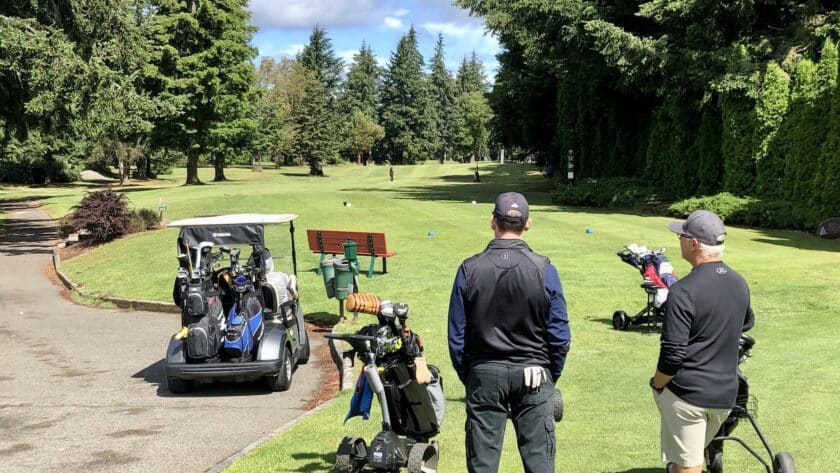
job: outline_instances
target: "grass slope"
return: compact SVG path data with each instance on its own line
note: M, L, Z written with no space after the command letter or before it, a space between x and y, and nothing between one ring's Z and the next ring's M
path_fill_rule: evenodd
M446 342L447 305L452 281L459 261L483 249L491 236L488 223L494 196L500 191L519 190L529 197L534 227L526 239L536 251L549 256L559 271L569 305L573 342L565 372L559 384L566 398L566 417L557 427L557 471L642 473L662 471L658 456L658 416L646 383L656 363L659 336L638 331L616 333L609 324L613 310L635 311L645 303L638 272L619 261L614 252L630 242L667 248L679 275L690 269L679 257L677 238L667 230L665 218L556 207L549 202L548 184L534 169L517 165L483 166L481 183L472 183L470 166L431 164L396 168L396 182L387 181L387 167L330 167L326 179L310 178L301 168L259 173L231 169L232 182L192 187L180 187L181 176L128 193L136 206L155 207L161 199L168 203L168 219L231 212L297 212L298 258L304 308L310 318L336 320L337 302L326 299L320 279L312 272L319 258L306 249L304 228L384 231L396 256L389 261L389 274L361 280L360 289L411 305L410 325L423 337L428 359L443 369L448 400L447 419L438 440L442 446L441 472L464 471L464 420L463 389L450 366ZM759 405L759 422L775 448L792 452L801 471L831 471L840 460L840 450L826 447L826 439L840 439L840 413L835 402L840 382L840 370L836 370L836 313L840 306L840 242L822 241L798 232L730 228L725 260L745 276L751 287L756 316L754 357L744 367ZM147 299L169 300L176 262L174 252L176 230L161 230L127 238L65 263L63 268L89 290ZM337 402L265 444L229 468L233 472L275 471L280 472L326 471L331 468L337 444L344 434L371 438L379 426L376 412L368 422L355 418L342 425L349 398L345 393ZM726 471L761 472L763 468L733 443L725 454ZM509 423L500 471L522 471ZM70 208L74 191L56 191L46 202L53 209ZM277 257L289 235L269 227L269 246ZM757 438L745 424L735 431L756 447ZM316 376L312 367L302 367L295 376ZM212 170L202 169L202 177L208 179Z

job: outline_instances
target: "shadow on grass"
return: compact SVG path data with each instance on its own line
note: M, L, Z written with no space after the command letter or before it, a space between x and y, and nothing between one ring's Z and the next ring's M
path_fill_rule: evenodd
M46 195L16 196L12 195L6 196L0 196L0 210L5 211L12 211L28 207L30 206L24 203L29 202L58 197L64 197L71 194L65 195L54 195L56 196Z
M428 184L387 189L377 189L378 192L389 194L399 199L416 200L430 200L454 202L469 202L474 200L480 202L493 202L502 189L521 193L525 195L531 205L554 205L551 201L551 191L553 187L553 182L538 175L523 175L521 171L511 172L508 167L520 165L505 165L486 169L481 171L481 182L473 182L472 170L464 174L450 174L434 179L441 184ZM341 190L347 192L369 192L369 188L350 188ZM399 173L396 181L399 186Z
M318 312L304 313L304 318L307 322L311 323L328 332L330 331L329 329L339 321L338 308L336 305L336 313L324 312Z
M304 172L295 172L281 171L280 174L287 177L303 178L304 177L315 177L310 175L308 170ZM318 176L321 177L327 177L325 176Z
M757 242L805 250L836 252L840 252L840 240L835 240L825 239L804 232L800 232L789 230L760 230L764 237L755 239L756 243Z
M287 470L285 471L306 472L319 472L332 471L335 464L335 453L325 453L305 452L303 453L295 453L291 454L291 458L298 460L314 460L293 470Z
M660 325L652 326L646 323L642 323L637 325L632 325L621 331L628 332L633 332L643 334L652 334L657 335L660 333L659 326ZM588 321L599 322L609 326L610 328L614 330L612 322L612 319L604 318L587 318Z

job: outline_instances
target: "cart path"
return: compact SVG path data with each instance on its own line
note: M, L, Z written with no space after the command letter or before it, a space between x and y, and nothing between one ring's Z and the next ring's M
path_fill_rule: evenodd
M168 338L179 328L179 315L90 308L72 303L62 297L63 288L50 282L52 248L56 241L55 223L32 203L3 203L0 207L6 214L5 234L0 237L0 422L0 470L6 473L25 472L111 471L116 472L203 472L283 425L304 414L303 406L315 396L320 383L318 346L324 343L322 335L310 332L313 348L310 363L297 369L290 391L270 394L257 384L202 385L189 395L171 396L165 388L162 366Z

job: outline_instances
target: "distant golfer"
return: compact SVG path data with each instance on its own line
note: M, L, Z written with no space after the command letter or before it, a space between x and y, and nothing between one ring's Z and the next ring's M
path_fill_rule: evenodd
M723 222L716 214L702 209L690 214L685 222L672 222L668 228L679 235L682 257L692 265L692 271L670 287L662 329L660 353L656 372L649 382L661 419L661 451L663 461L668 462L667 470L672 473L700 473L703 467L704 451L735 404L738 386L737 369L740 334L754 325L748 286L741 276L722 262L726 233Z
M466 390L466 438L467 468L470 473L494 473L498 471L508 411L512 417L525 473L553 473L555 456L554 385L562 373L570 342L566 303L557 271L547 258L532 251L521 237L531 226L527 199L519 193L509 192L497 196L490 222L494 237L484 251L464 261L458 269L449 304L448 333L450 354L453 365Z
M393 165L390 165L389 168L389 173L390 181L394 181L394 169Z

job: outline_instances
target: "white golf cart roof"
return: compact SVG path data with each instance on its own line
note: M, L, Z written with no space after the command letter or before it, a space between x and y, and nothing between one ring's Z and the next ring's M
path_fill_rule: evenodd
M192 218L174 221L167 224L168 227L218 226L221 225L268 225L289 223L299 217L295 214L229 214L225 215Z

